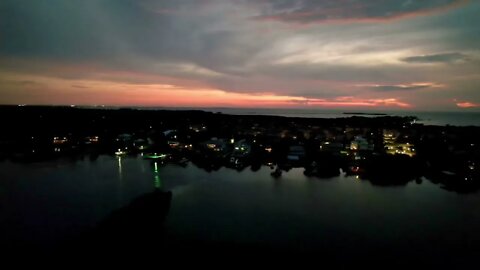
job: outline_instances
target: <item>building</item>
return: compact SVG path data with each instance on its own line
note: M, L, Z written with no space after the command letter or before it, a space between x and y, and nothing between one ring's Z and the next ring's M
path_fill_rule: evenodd
M353 151L373 151L374 147L374 145L369 143L366 139L361 136L355 136L354 140L350 143L350 149Z
M232 156L237 157L243 157L248 156L251 152L251 145L244 139L242 139L234 144L234 150Z
M216 152L226 152L227 150L227 145L226 141L222 139L212 138L211 140L204 142L204 145L207 150L210 150Z
M298 145L293 145L295 146L290 146L288 155L287 156L287 160L292 161L299 161L304 159L306 155L305 149L304 146Z
M385 150L387 154L395 155L398 154L407 155L411 157L415 156L416 155L416 151L413 144L407 143L400 143L392 142L385 145Z
M322 142L320 146L320 151L324 152L335 153L339 153L345 150L344 145L343 143L335 142Z
M416 154L415 146L411 143L408 142L404 143L400 143L396 141L399 137L399 136L398 132L385 130L383 134L383 139L385 150L386 153L392 155L402 154L403 155L407 155L411 157L415 156Z

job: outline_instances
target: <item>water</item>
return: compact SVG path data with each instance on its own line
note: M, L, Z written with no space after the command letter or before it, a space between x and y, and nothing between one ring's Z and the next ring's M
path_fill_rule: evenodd
M351 117L355 115L366 117L376 117L384 115L395 116L416 116L419 120L417 123L428 125L435 125L444 126L448 125L455 126L480 126L480 111L476 110L443 112L427 111L402 111L398 110L394 111L366 110L319 109L304 109L282 108L219 108L183 107L179 108L165 107L129 107L133 109L168 110L201 110L210 112L234 115L265 115L289 117L312 118L342 118ZM110 109L116 109L119 107L107 107Z
M402 111L364 111L358 110L352 111L333 109L329 110L313 109L259 109L223 108L206 108L202 110L214 112L218 112L226 114L241 115L271 115L289 117L322 118L344 118L354 116L350 113L360 113L360 116L367 117L378 117L375 113L379 113L394 116L415 116L420 120L417 122L427 125L438 125L443 126L447 125L458 126L480 126L480 112L468 111L470 112L434 112Z
M413 182L401 187L379 187L353 177L342 176L326 180L305 177L302 169L292 169L276 181L270 175L271 169L265 166L255 173L248 168L240 172L225 168L209 173L190 164L185 168L174 165L159 166L157 174L153 164L149 161L134 157L124 158L102 156L97 160L62 161L32 164L0 163L0 239L3 244L29 245L42 248L52 246L57 242L92 228L112 211L126 205L134 198L151 191L156 185L173 192L172 203L166 223L166 231L170 239L193 241L228 242L238 244L253 244L268 247L282 247L310 251L318 249L326 249L346 255L367 254L373 250L385 250L395 254L401 252L402 256L421 256L436 260L457 250L467 250L478 247L480 239L480 194L462 195L446 191L428 181L417 184Z

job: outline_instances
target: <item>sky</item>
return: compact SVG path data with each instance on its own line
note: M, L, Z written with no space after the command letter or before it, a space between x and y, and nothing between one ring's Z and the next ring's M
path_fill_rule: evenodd
M0 5L0 104L83 105L187 107L299 108L431 111L480 111L480 0L212 0L1 0Z

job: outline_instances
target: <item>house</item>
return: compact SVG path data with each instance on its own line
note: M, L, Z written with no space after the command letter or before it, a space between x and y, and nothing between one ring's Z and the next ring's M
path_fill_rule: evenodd
M344 144L343 143L335 142L322 142L320 146L320 151L325 152L337 154L339 154L343 151L345 150Z
M226 152L227 150L227 144L225 140L223 139L212 138L212 139L203 143L206 149L215 152Z
M232 156L237 157L243 157L248 156L251 152L251 145L244 139L242 139L234 144L234 150Z
M293 145L295 146L290 146L289 151L287 156L287 160L292 161L299 161L304 159L306 155L304 146L298 145Z
M374 145L369 143L366 139L361 136L355 136L354 140L350 143L350 149L353 151L373 151L374 147Z

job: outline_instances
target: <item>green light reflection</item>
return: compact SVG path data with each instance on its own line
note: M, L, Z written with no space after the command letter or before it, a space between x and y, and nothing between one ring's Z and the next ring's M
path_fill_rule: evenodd
M158 167L158 163L156 162L154 162L154 187L157 189L161 189L162 187L162 183L160 177L158 173L159 172Z
M122 158L119 156L118 158L117 156L118 164L118 171L120 179L122 178L123 174L122 162Z
M161 181L160 176L156 175L154 177L155 181L154 179L154 186L157 190L158 189L162 188L162 184Z

